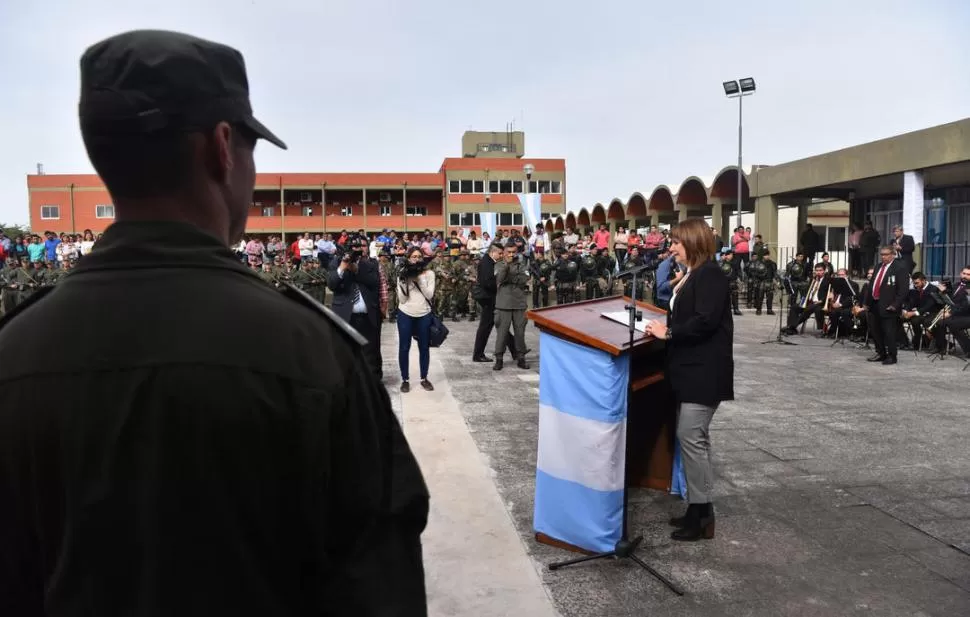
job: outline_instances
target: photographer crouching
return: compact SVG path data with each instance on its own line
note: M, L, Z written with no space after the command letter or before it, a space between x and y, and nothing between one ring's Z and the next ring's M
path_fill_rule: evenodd
M400 272L397 286L398 308L397 324L399 337L399 363L401 374L401 392L409 392L409 358L412 337L417 339L419 351L420 385L429 392L435 388L427 378L430 364L430 342L431 308L435 290L435 274L428 266L421 248L413 248L409 252Z
M376 261L369 258L365 241L356 237L349 241L349 246L338 260L332 260L328 276L327 284L333 293L332 311L349 324L368 341L363 350L367 362L378 379L383 379L382 360L380 346L380 280L379 267Z

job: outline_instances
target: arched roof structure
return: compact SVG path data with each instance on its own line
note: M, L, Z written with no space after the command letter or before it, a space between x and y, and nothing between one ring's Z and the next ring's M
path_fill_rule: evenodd
M716 175L709 192L710 197L727 201L737 201L737 188L738 170L737 166L729 166L724 168ZM742 192L742 199L748 199L750 194L747 175L741 170Z

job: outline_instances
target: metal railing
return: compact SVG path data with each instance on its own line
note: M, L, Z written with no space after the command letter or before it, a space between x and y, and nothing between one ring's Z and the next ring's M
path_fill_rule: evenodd
M922 245L921 250L920 270L931 280L936 280L944 278L958 279L961 270L970 263L970 239L962 242L946 243L931 243Z

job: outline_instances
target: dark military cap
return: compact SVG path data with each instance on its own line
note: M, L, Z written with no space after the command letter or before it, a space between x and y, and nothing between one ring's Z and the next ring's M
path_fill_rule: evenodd
M141 30L119 34L97 43L86 50L80 60L81 88L79 111L82 133L89 136L128 135L209 130L221 121L245 126L258 136L285 150L286 145L253 116L243 55L231 47L177 32Z

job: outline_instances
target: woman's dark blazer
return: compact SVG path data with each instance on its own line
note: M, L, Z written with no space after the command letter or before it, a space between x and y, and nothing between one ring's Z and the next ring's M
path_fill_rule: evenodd
M694 403L710 406L734 398L733 387L734 364L733 359L733 326L728 279L713 261L708 261L692 271L678 292L671 312L668 316L668 327L671 331L671 339L666 342L666 376L678 402Z

